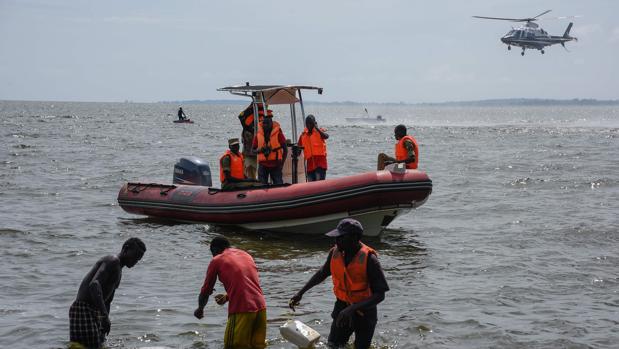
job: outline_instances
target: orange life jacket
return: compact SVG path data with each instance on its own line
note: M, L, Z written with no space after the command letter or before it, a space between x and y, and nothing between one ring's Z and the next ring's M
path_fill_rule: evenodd
M307 159L311 158L313 156L327 156L326 143L319 133L315 128L310 135L306 127L301 136L301 140L303 148L304 158Z
M220 179L222 183L225 181L225 176L223 168L223 161L224 157L229 156L230 158L230 176L236 179L241 180L245 179L244 174L243 157L242 153L237 155L229 150L228 149L220 159Z
M410 163L406 163L406 169L417 169L419 160L418 151L418 145L416 140L411 136L407 135L402 137L395 146L395 152L396 160L406 160L408 157L408 152L404 144L405 141L408 140L412 141L414 145L414 150L415 160Z
M246 117L243 122L245 126L252 126L254 122L254 114L252 113ZM259 104L258 110L259 118L259 123L261 123L264 116L264 110L262 106L262 104ZM272 118L273 114L272 110L268 109L267 110L267 116Z
M351 304L360 302L368 298L372 295L367 276L367 261L370 254L376 254L375 250L362 243L360 249L347 266L345 266L344 255L335 247L332 248L332 253L330 265L331 275L334 286L333 291L336 297L340 300L345 301Z
M281 132L281 128L278 122L273 121L273 124L268 143L265 141L265 137L263 127L261 122L259 125L257 135L257 142L258 150L262 149L263 147L270 148L271 152L269 153L268 157L261 152L258 153L258 162L268 161L273 160L279 160L283 158L283 151L282 146L287 146L280 144L279 139L279 133Z

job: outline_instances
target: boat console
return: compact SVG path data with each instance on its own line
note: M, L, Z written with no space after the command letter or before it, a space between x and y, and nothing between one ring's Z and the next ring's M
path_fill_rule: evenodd
M211 187L212 185L211 171L209 165L199 158L194 156L189 157L183 157L174 165L173 180L173 184L195 185Z

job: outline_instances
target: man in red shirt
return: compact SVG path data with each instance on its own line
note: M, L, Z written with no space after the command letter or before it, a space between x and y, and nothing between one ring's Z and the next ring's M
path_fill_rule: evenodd
M235 348L264 349L266 345L266 304L260 285L257 268L252 257L245 251L230 247L230 243L226 238L218 236L211 241L210 248L213 258L208 267L205 280L199 296L199 306L194 312L194 316L200 320L204 315L204 308L218 278L223 284L227 294L223 295L216 295L215 299L218 304L223 305L229 300L228 313L228 319L224 339L224 348Z

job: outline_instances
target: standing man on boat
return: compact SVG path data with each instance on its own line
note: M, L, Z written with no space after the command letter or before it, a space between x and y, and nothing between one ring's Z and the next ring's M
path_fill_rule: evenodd
M407 135L407 130L405 125L401 124L395 127L394 131L395 139L398 141L395 146L395 158L389 156L383 153L378 154L377 169L379 170L383 170L385 166L394 163L406 163L406 169L418 169L419 153L419 149L418 144L414 137Z
M186 114L184 112L182 108L183 107L179 107L179 109L177 113L179 121L182 121L187 120Z
M70 340L88 348L99 348L103 345L106 335L110 333L111 323L109 318L110 306L121 280L123 267L133 268L141 259L146 251L146 245L138 238L130 238L123 244L120 254L115 256L111 255L101 258L91 269L81 282L76 299L70 307L69 311L70 329Z
M265 184L269 184L270 177L272 184L283 184L282 169L288 153L286 139L280 127L279 123L275 122L267 115L258 126L258 130L252 145L253 153L257 155L258 165L258 178L261 183Z
M266 310L266 303L260 285L257 268L253 259L246 251L230 247L230 242L225 237L217 236L211 241L210 248L213 258L208 266L205 280L200 292L198 308L194 312L194 316L201 320L204 315L204 308L218 278L223 283L226 293L214 296L216 301L220 306L229 301L228 312L228 319L224 337L224 348L237 348L262 349L266 347L266 329L267 325Z
M252 151L252 144L254 137L254 112L253 103L250 103L248 107L243 110L238 116L242 126L242 136L244 163L244 173L246 178L253 179L257 179L257 156ZM264 109L262 103L257 105L259 116L259 123L261 123L264 116ZM267 115L272 117L272 111L267 107Z
M330 137L325 131L327 130L318 127L315 118L312 114L309 114L305 120L306 127L300 136L298 142L299 147L303 147L303 152L306 165L306 170L307 180L311 182L312 181L324 180L326 178L327 164L327 151L326 140Z
M366 349L370 347L377 321L377 304L383 301L389 288L375 250L360 241L363 231L361 223L356 220L348 218L340 221L335 230L330 231L326 235L335 238L335 245L330 251L324 265L317 271L300 291L290 299L289 306L294 311L305 292L324 281L330 275L333 282L333 291L336 297L336 301L331 315L333 319L328 339L328 346L337 348L344 347L353 333L355 334L354 348L359 349Z

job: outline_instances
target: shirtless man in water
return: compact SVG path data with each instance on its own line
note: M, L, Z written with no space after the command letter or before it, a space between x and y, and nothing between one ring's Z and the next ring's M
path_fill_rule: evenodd
M111 255L101 258L92 268L82 281L76 299L71 306L69 311L70 327L70 341L78 343L87 348L100 348L103 344L111 326L109 318L110 307L116 289L119 285L121 280L123 267L133 268L143 256L146 250L145 244L138 238L130 238L123 245L121 252L116 256Z

